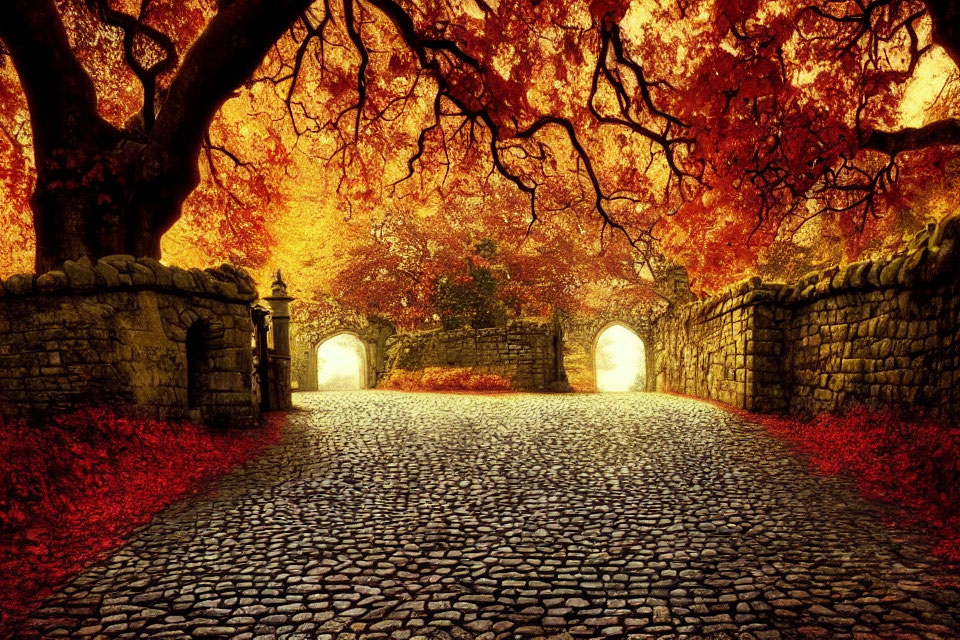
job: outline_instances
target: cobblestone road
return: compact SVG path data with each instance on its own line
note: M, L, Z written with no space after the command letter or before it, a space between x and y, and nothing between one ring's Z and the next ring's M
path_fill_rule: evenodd
M544 637L691 638L959 638L960 594L956 575L944 575L918 542L878 524L879 509L859 500L843 480L812 476L788 450L757 428L700 402L660 395L472 396L364 392L301 395L284 443L222 481L215 492L170 507L122 549L78 578L37 613L24 632L54 637L181 638L499 639Z

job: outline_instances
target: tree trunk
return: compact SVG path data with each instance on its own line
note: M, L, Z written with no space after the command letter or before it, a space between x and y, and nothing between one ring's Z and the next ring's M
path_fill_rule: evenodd
M953 0L927 0L926 5L933 24L933 41L944 49L956 65L960 68L960 4Z
M0 0L0 38L13 60L30 112L37 178L32 200L36 238L36 267L38 274L59 267L65 260L91 259L119 253L160 258L160 238L180 217L183 202L199 183L198 160L202 142L213 118L225 100L254 73L268 50L301 13L309 7L311 0L234 0L220 3L220 10L186 53L152 128L138 136L117 129L99 116L94 83L73 52L54 0Z
M159 232L146 237L137 229L130 229L130 222L139 223L130 209L131 196L137 185L137 151L130 142L122 142L111 148L97 148L81 141L71 144L69 140L62 140L63 146L50 153L36 152L38 171L37 181L31 201L36 237L35 269L40 273L56 268L66 261L88 257L92 262L106 255L125 253L140 256L159 257ZM167 202L168 206L179 208L181 202Z

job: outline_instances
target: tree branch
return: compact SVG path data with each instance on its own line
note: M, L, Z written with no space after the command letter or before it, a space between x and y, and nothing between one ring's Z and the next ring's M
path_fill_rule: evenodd
M187 52L173 80L142 157L141 170L141 186L135 196L135 210L140 208L138 218L144 220L139 229L129 230L145 238L164 233L179 217L179 208L154 205L167 200L182 201L199 182L198 158L204 137L216 112L235 90L250 78L272 45L310 5L310 0L234 0L222 8Z
M926 0L926 5L933 24L933 41L945 50L957 66L960 66L960 5L953 0Z
M102 139L118 133L97 113L97 101L93 82L79 62L70 47L67 34L53 0L6 0L0 3L0 37L13 61L26 97L30 112L38 170L43 172L45 162L55 150L95 144Z
M892 156L904 151L916 150L933 146L950 145L960 145L960 118L949 118L928 124L919 128L906 128L895 131L867 130L861 132L861 148L883 152Z
M87 0L89 6L104 23L119 29L123 32L123 48L125 61L140 81L143 91L142 119L145 132L149 134L155 122L156 96L156 81L159 76L175 66L177 61L177 52L171 39L165 34L144 23L143 18L150 0L141 0L139 17L135 18L120 11L112 9L106 0ZM164 54L160 60L149 66L145 66L135 54L134 47L138 34L146 35Z

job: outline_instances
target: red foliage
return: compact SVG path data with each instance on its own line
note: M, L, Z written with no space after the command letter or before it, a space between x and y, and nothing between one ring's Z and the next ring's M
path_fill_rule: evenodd
M105 409L84 409L62 416L45 425L32 427L24 423L0 425L0 637L57 586L124 541L136 528L145 524L165 506L200 488L204 482L232 469L278 438L282 420L272 418L264 429L249 431L218 431L188 423L172 423L120 417Z
M848 476L855 480L861 493L869 499L899 506L897 525L919 527L930 530L935 537L934 553L952 562L960 562L960 494L956 489L960 484L960 426L954 423L944 424L926 417L907 417L892 410L872 411L862 408L854 408L841 415L823 413L806 420L731 410L750 420L766 426L773 434L787 441L808 458L810 463L819 473Z
M451 368L430 367L417 371L396 370L378 387L384 389L407 391L504 391L512 389L510 380L500 375L479 373L469 368Z
M502 258L510 274L547 290L548 298L526 286L528 307L546 299L561 308L581 285L623 286L615 267L638 290L620 226L649 254L654 249L689 268L696 289L711 291L761 270L783 279L895 244L916 217L935 218L950 211L958 179L955 117L960 101L956 47L931 28L945 4L919 0L831 1L689 0L659 3L597 0L486 3L357 3L316 3L307 16L275 14L290 25L251 78L225 94L200 158L201 184L185 204L185 217L163 244L167 257L184 264L227 259L256 268L296 251L311 268L317 259L292 229L337 246L337 255L357 261L332 286L385 292L379 313L407 327L433 315L425 302L436 277L462 265L462 249L486 238L518 248ZM96 111L129 142L142 145L141 111L144 93L124 54L124 37L95 7L132 12L136 3L56 1L74 53L96 86ZM37 186L25 85L0 51L0 203L10 248L0 247L0 274L24 270L34 241L28 199L35 185L48 193L59 181ZM157 80L159 108L179 73L188 74L184 54L218 12L210 0L155 1L140 5L136 48L139 63L156 63L164 47L146 31L155 27L178 53ZM91 211L118 207L118 193L98 194ZM408 208L405 230L389 219L393 207ZM49 155L77 183L83 171Z

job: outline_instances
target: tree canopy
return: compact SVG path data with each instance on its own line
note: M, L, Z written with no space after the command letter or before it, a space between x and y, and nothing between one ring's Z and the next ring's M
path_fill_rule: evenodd
M6 234L0 264L5 272L23 269L36 246L36 268L52 269L64 260L123 252L160 256L161 240L168 260L201 262L227 258L255 268L277 262L315 287L346 292L363 285L402 312L444 277L454 277L472 248L486 238L497 243L506 272L523 286L526 302L628 289L638 297L661 254L686 266L698 288L715 288L749 273L790 273L845 254L849 257L898 241L903 231L950 208L956 192L960 10L947 1L889 0L576 0L447 0L441 3L388 0L12 0L0 6L0 210Z

